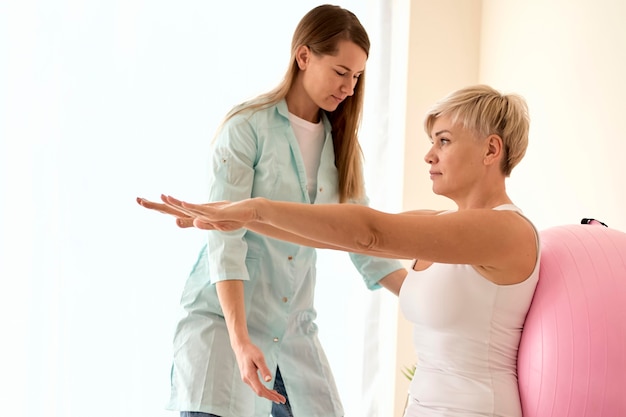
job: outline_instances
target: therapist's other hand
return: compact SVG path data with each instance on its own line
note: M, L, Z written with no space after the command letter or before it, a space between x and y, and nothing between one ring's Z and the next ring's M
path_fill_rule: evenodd
M274 390L269 389L260 381L259 373L265 382L271 381L271 374L266 364L262 351L256 345L249 343L240 346L234 347L234 349L242 380L244 382L251 387L254 392L259 396L270 400L274 402L284 404L286 401L285 397Z

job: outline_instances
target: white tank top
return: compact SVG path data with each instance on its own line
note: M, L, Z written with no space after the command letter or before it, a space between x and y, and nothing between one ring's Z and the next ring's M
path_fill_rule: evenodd
M481 276L471 265L445 264L433 264L423 271L410 270L401 289L399 299L401 309L405 317L414 324L414 345L417 355L416 370L409 389L410 397L405 416L410 417L494 416L521 417L521 410L516 373L517 353L523 324L532 299L539 275L539 258L532 273L524 282L512 285L498 285ZM498 210L520 210L511 204L494 208Z

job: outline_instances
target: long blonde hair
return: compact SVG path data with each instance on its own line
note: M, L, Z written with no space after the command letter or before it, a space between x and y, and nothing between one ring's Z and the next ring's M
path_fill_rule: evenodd
M330 5L320 5L309 11L300 21L292 37L290 64L282 82L272 90L233 108L226 116L222 124L234 116L246 111L256 111L273 105L285 98L300 70L296 61L296 52L299 46L306 45L315 55L335 55L338 50L338 42L346 40L351 41L364 50L369 55L370 42L367 33L356 16L351 12L338 6ZM338 172L340 202L359 201L364 198L365 191L362 167L363 153L357 138L362 116L365 75L363 72L356 84L353 95L348 97L332 112L325 112L331 124L336 165Z

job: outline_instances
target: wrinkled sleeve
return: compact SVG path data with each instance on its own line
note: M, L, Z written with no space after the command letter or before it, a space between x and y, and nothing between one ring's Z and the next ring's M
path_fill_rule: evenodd
M362 277L364 282L368 289L375 290L383 287L378 282L388 274L397 270L404 268L402 264L399 260L369 256L365 255L350 253L350 258Z
M251 197L257 151L257 141L255 129L250 121L249 117L238 115L227 121L220 130L214 142L210 159L210 170L209 201L219 201L223 200L236 201ZM233 232L207 231L207 253L211 283L232 279L245 280L249 279L246 263L247 244L244 238L246 230L242 229Z
M348 253L352 262L361 275L364 282L368 289L373 290L383 288L378 282L390 273L405 267L403 265L399 260L384 258L352 253ZM359 201L352 201L351 204L358 204L366 206L369 206L369 198L367 197Z

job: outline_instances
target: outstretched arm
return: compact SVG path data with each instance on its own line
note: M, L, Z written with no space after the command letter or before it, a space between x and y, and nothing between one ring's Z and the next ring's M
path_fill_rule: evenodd
M287 241L305 246L338 250L345 250L343 247L310 239L264 223L258 222L246 226L249 230L284 241ZM177 225L182 228L189 228L194 227L194 217L181 211L180 207L170 204L153 202L142 198L137 198L137 203L146 208L170 215L175 217ZM397 296L406 275L406 269L400 269L389 274L380 280L379 284ZM221 230L231 230L243 227L243 225L235 222L228 228L223 222ZM217 229L209 225L202 226L201 221L197 220L196 222L201 229ZM414 212L414 214L432 214L437 212L427 211ZM218 205L227 203L212 203Z
M365 206L346 204L313 205L274 201L258 198L231 203L213 203L198 205L182 202L170 197L163 196L163 202L194 218L194 226L205 229L232 230L243 227L263 233L262 224L320 243L316 247L332 247L351 252L398 259L421 259L433 262L467 264L496 269L526 269L533 266L536 258L536 250L534 230L528 221L517 213L509 210L469 209L442 215L417 215L413 213L393 214L381 212Z
M344 248L331 244L318 241L280 229L271 225L258 222L257 224L247 226L248 229L273 238L297 244L304 246L322 248L327 249L344 250ZM181 211L180 207L173 206L173 204L159 203L138 197L136 200L139 205L152 210L175 217L177 226L181 228L190 228L194 227L194 221L196 217L185 213ZM202 229L234 230L244 227L238 223L233 223L230 227L223 222L220 228L212 227L198 227ZM209 203L214 205L226 204L225 203Z

